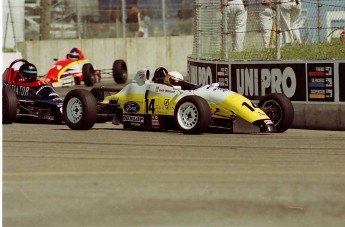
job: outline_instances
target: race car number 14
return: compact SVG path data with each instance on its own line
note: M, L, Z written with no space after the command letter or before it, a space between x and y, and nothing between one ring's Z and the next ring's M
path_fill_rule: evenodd
M148 114L150 111L153 115L155 112L155 99L151 99L149 103L149 101L150 100L146 99L146 113Z

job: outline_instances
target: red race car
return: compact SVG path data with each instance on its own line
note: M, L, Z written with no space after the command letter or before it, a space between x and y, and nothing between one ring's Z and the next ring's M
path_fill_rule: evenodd
M66 59L61 60L57 61L54 65L48 72L44 78L52 83L54 87L58 87L78 85L82 82L87 86L92 86L101 80L101 74L112 74L115 82L120 84L127 82L127 66L125 60L118 60L114 61L112 69L105 69L101 70L95 69L89 61L84 55L78 48L74 48L66 55Z

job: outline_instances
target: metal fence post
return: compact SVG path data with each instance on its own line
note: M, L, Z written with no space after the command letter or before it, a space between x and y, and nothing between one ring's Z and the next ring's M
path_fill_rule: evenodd
M194 0L196 1L196 5L195 9L196 11L196 15L199 17L195 19L196 23L196 27L197 41L197 46L196 44L197 52L197 58L200 59L201 55L201 50L200 45L201 47L200 34L200 23L199 19L200 20L199 16L200 10L200 4L199 0Z
M280 60L281 58L281 34L280 19L280 13L281 1L279 0L276 6L276 57L275 55L276 60Z
M123 38L127 37L126 36L126 5L125 0L122 0L122 30Z
M163 35L165 36L167 35L166 26L166 7L165 0L162 0L162 13L163 29Z
M77 25L78 39L81 39L81 26L82 28L81 24L81 20L80 9L81 5L80 7L80 2L81 1L77 0L76 5L77 3Z
M321 30L322 26L321 17L321 6L322 8L321 0L318 0L318 16L317 14L318 18L318 25L317 29L318 33L318 43L322 42L321 41Z
M226 11L227 4L227 0L220 0L221 2L221 10L222 20L222 24L221 28L222 32L221 31L222 39L222 58L228 59L228 53L227 36L228 32L227 15L227 9Z

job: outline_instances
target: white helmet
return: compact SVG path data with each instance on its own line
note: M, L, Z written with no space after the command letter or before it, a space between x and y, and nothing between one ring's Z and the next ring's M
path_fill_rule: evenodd
M164 84L171 86L177 86L179 81L184 81L184 79L181 73L174 71L170 72L168 72L165 76L164 80Z

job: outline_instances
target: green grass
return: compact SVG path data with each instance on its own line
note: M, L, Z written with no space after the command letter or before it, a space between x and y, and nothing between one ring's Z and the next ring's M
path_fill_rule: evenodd
M336 42L303 45L287 46L281 48L280 56L281 54L280 60L313 60L336 59L345 59L345 42L335 41ZM276 50L272 48L273 49L258 49L240 52L229 52L229 59L222 59L225 60L276 60Z
M332 59L345 59L345 43L338 41L340 42L325 43L294 46L286 47L282 48L281 53L281 59L290 59L288 60L294 59L309 60Z

